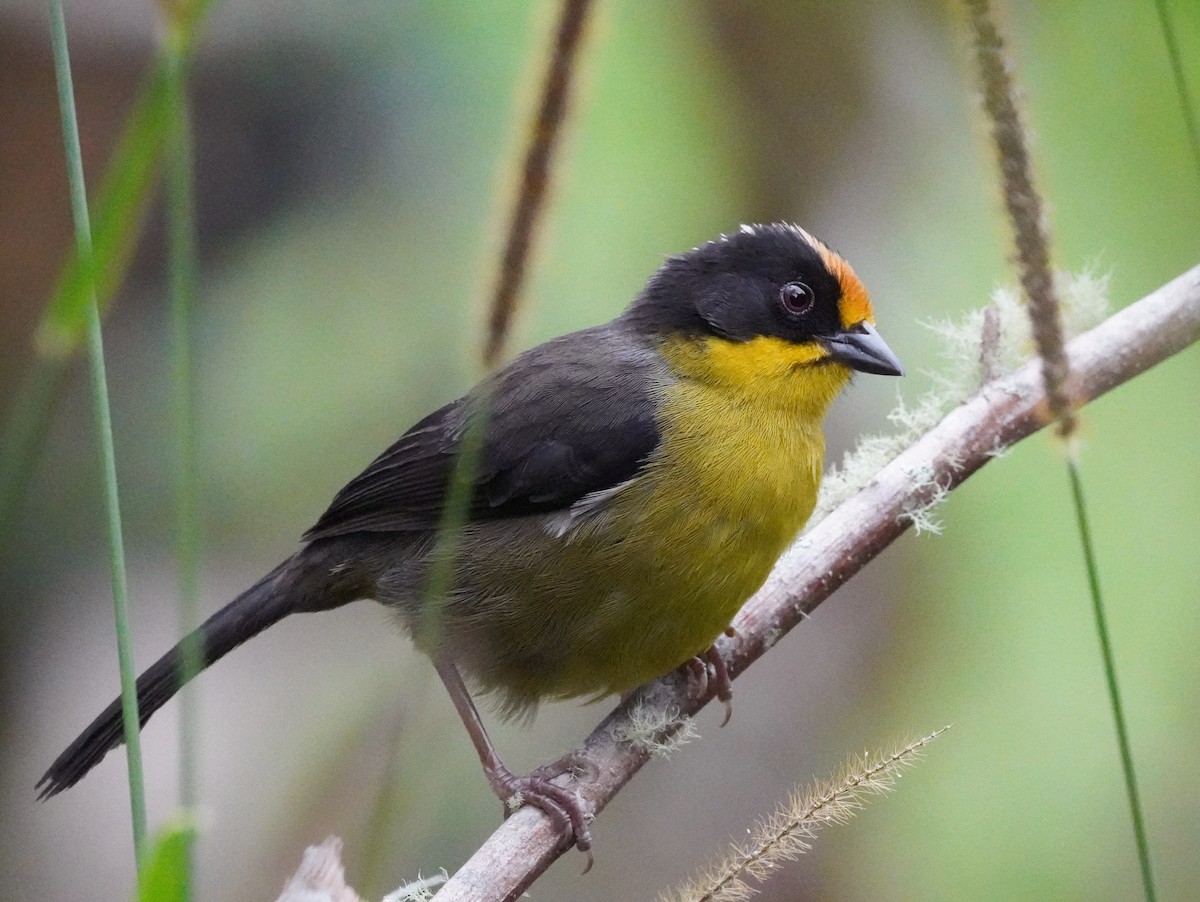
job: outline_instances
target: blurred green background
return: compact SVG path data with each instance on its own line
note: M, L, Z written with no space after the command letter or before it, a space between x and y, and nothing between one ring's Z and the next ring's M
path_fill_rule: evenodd
M203 606L211 612L290 552L336 490L422 413L455 396L478 375L479 318L511 186L512 150L528 115L554 10L549 4L224 2L217 3L196 64L194 87L203 278L198 314L204 531ZM703 739L648 767L597 821L594 871L570 854L534 887L534 899L647 899L696 868L797 781L832 771L851 753L954 724L894 795L821 837L813 852L766 884L762 899L1130 899L1141 890L1063 466L1051 440L1037 436L976 476L941 509L945 535L903 538L738 682L735 719L722 731L715 710L699 719ZM749 221L796 220L845 253L873 293L881 331L912 370L901 391L913 400L938 366L936 339L921 322L981 305L1009 275L1005 232L959 19L947 3L611 2L601 2L550 214L514 346L613 317L664 257ZM373 899L419 872L456 868L496 825L500 813L434 672L374 605L284 622L198 680L203 719L201 899L273 899L306 844L341 834L351 885ZM0 568L5 628L0 643L0 884L13 899L127 898L133 881L123 756L114 754L71 793L36 805L32 786L50 760L116 692L117 680L94 448L83 368L77 366ZM1193 348L1088 408L1084 472L1162 899L1200 897L1200 654L1200 570L1195 549L1200 513L1200 354ZM1003 9L1063 268L1110 272L1114 303L1124 306L1200 260L1200 193L1153 3L1043 3ZM108 319L106 336L131 570L136 658L144 667L175 641L169 364L160 221L153 216L133 274ZM31 332L71 236L45 16L37 0L10 0L0 13L0 387L6 405L29 358ZM154 7L118 0L68 3L85 158L94 185L138 80L154 51ZM608 710L604 704L545 706L531 730L497 725L493 738L518 770L558 757ZM863 378L831 415L831 460L862 432L883 429L896 384ZM170 705L144 732L152 823L175 806L176 712ZM1200 6L1169 2L1193 90L1200 88Z

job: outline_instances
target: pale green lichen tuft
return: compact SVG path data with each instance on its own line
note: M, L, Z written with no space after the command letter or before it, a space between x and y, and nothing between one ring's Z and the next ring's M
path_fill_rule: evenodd
M440 872L427 878L423 877L419 873L415 880L405 884L383 898L382 902L428 902L433 899L437 890L449 880L448 872L443 868Z
M614 728L613 735L618 742L626 743L634 748L646 751L655 757L666 758L683 745L699 736L694 719L681 713L677 707L660 708L638 703L631 711L628 720Z
M986 360L993 377L1008 374L1033 358L1035 351L1028 314L1015 287L995 290L990 308L971 311L959 320L943 319L926 324L941 340L942 368L928 373L934 386L911 404L897 393L897 404L887 417L895 428L892 432L862 436L855 448L825 474L816 508L810 522L810 527L872 480L873 476L982 385ZM1065 334L1071 339L1104 319L1109 308L1108 277L1086 271L1076 275L1061 273L1056 277ZM941 524L929 513L948 495L946 489L933 482L931 474L913 473L916 487L933 490L929 493L916 493L926 500L901 514L920 532L939 533ZM984 349L985 320L989 316L993 319L987 330L996 340ZM990 456L1001 457L1007 449L997 445Z

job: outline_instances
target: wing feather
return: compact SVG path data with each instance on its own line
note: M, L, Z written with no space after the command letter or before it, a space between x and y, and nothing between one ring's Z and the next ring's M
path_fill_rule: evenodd
M628 332L611 325L568 335L524 353L472 393L445 406L420 421L340 491L306 537L307 541L358 532L409 532L436 529L440 523L445 496L470 417L483 415L484 445L472 484L468 515L473 521L564 510L584 497L616 486L634 477L659 445L655 398L665 379L659 357Z

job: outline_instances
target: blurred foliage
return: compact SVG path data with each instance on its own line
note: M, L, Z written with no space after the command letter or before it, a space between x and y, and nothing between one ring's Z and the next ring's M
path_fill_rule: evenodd
M956 727L903 791L820 841L813 853L769 883L762 898L1133 898L1139 883L1065 478L1052 442L1036 437L977 475L941 510L945 536L903 540L740 681L734 721L651 768L597 821L597 868L583 880L569 857L537 885L543 898L647 897L689 871L800 776L829 769L853 750L946 722ZM316 125L323 166L354 160L348 180L303 187L271 218L211 244L200 303L201 437L208 537L207 604L213 608L289 550L335 491L419 416L463 390L477 374L479 302L488 283L513 146L530 109L550 10L542 4L360 4L226 3L216 5L196 67L223 65L224 54L269 57L271 46L340 57L370 129L348 135L341 107ZM980 305L1007 274L1005 237L963 39L950 3L690 3L604 2L547 227L514 348L614 316L663 257L751 219L794 218L844 251L873 292L881 330L914 372L902 392L915 398L939 362L923 321ZM199 842L202 899L269 898L305 843L341 831L352 883L368 893L461 861L499 820L468 743L428 668L368 610L281 625L205 677L205 790L218 817ZM1200 895L1200 782L1186 762L1200 740L1200 572L1193 549L1200 497L1193 461L1200 438L1200 360L1194 348L1084 411L1084 472L1162 898ZM1116 303L1131 301L1200 260L1200 197L1153 4L1009 4L1006 20L1062 267L1110 270ZM95 886L133 883L114 863L80 877L35 864L63 844L99 849L124 812L112 761L61 800L35 809L27 786L115 686L84 649L111 643L73 597L86 579L103 586L87 473L86 411L68 401L13 550L26 562L24 603L42 618L13 685L14 736L36 736L2 764L6 823L25 823L17 880L30 896L71 898ZM150 605L170 507L165 313L159 292L122 296L111 322L118 446L147 620L173 621L171 604ZM494 738L516 768L557 757L604 709L554 705L531 731L501 725ZM831 455L881 421L895 387L860 379L831 418ZM1200 86L1200 6L1172 3L1188 78ZM147 663L169 640L147 628L139 654ZM393 805L375 804L386 780ZM366 157L346 147L373 141Z
M140 877L136 902L185 902L188 898L188 866L189 850L196 835L195 825L189 821L176 819L168 823L152 837Z

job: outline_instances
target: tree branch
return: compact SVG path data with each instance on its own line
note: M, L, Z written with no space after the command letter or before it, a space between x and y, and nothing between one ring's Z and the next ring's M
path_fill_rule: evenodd
M717 642L733 677L739 674L834 591L908 528L906 513L928 504L936 491L953 489L1005 448L1038 431L1050 421L1038 361L1034 359L1013 373L988 383L882 470L877 478L818 523L782 557L764 586L747 602L733 622L739 636ZM1200 264L1068 344L1073 398L1081 405L1127 381L1200 339ZM563 851L557 830L540 810L525 806L507 820L437 894L439 902L491 902L517 899ZM586 768L592 768L597 779L573 785L587 805L597 814L649 759L650 753L617 738L629 733L632 712L640 707L668 720L695 713L712 698L689 695L688 681L678 671L643 687L602 721L577 751Z

